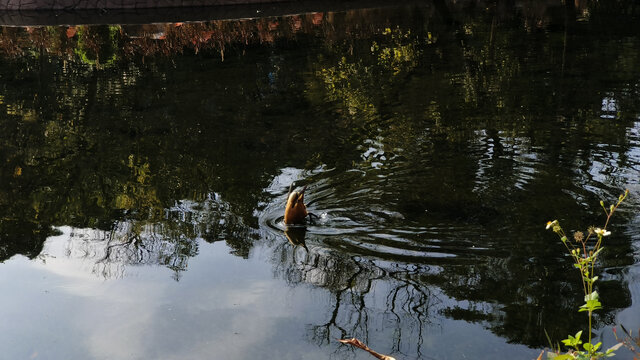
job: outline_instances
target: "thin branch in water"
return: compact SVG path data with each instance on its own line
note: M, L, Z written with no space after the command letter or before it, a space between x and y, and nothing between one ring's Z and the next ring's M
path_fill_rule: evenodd
M344 344L348 344L364 350L368 352L375 357L380 360L396 360L396 359L390 356L381 354L376 352L368 347L367 345L363 343L359 340L355 338L351 338L353 339L338 339L338 341Z

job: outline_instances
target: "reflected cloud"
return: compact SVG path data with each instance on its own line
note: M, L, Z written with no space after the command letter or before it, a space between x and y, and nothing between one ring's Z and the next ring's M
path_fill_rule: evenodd
M162 266L171 270L175 280L179 280L188 265L190 259L198 255L201 240L216 241L227 240L234 243L228 235L249 231L230 211L228 204L221 200L219 194L210 194L203 202L185 201L177 202L173 207L166 209L162 221L130 220L117 221L110 230L86 229L67 227L56 228L62 235L48 238L37 258L44 263L49 264L56 262L60 267L52 266L65 274L64 265L77 263L82 265L85 274L89 273L105 279L120 278L125 277L128 269L140 266ZM76 268L67 270L79 276Z
M283 295L290 291L284 283L273 280L268 270L270 266L259 259L248 260L228 255L231 249L222 243L208 244L200 241L204 247L180 282L170 281L168 270L160 274L157 269L146 266L137 267L135 273L114 281L105 281L88 273L83 259L63 257L65 240L74 229L63 228L64 234L55 239L46 263L11 259L11 266L21 266L17 270L19 281L9 281L0 275L0 286L6 294L18 291L29 299L20 307L0 306L0 312L6 319L14 317L31 320L16 322L10 325L12 331L2 328L4 335L0 344L7 345L5 355L10 357L25 348L35 348L34 353L49 357L97 359L129 359L136 358L189 359L217 358L238 359L261 358L283 358L292 351L299 354L305 353L321 359L325 351L301 342L295 329L300 325L297 313L310 312L305 304L306 292L291 292L291 299L283 302ZM20 336L26 333L40 334L39 328L49 329L62 327L65 336L73 337L73 341L53 345L57 338L50 333L42 335L37 344L23 345ZM287 343L280 338L284 334L293 338L287 346L272 346ZM55 256L53 249L58 247L63 254L62 258ZM13 270L4 266L2 275ZM3 297L0 302L7 306L7 297ZM36 301L38 306L23 306Z

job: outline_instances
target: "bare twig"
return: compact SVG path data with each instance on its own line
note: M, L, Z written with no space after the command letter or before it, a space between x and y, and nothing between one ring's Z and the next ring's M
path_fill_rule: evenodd
M365 344L363 343L359 340L355 338L351 338L353 339L338 339L338 341L344 344L349 344L358 348L365 350L378 359L383 360L396 360L395 358L386 355L380 354L371 349Z

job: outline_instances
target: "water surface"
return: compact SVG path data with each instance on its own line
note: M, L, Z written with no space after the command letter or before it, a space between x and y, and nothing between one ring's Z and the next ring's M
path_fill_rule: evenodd
M637 9L622 2L583 2L573 4L522 5L438 2L381 9L374 8L251 19L141 25L2 27L0 31L0 256L1 345L7 358L82 359L345 359L366 359L369 355L338 343L336 338L357 337L376 350L400 359L535 358L548 343L545 330L555 342L585 327L580 281L563 247L544 227L547 220L559 219L569 231L604 223L599 201L611 202L627 187L632 194L614 217L601 259L598 291L605 306L596 316L596 338L613 346L612 325L640 328L638 301L640 138L640 32ZM321 217L304 228L286 229L282 222L284 204L290 184L306 186L309 209Z

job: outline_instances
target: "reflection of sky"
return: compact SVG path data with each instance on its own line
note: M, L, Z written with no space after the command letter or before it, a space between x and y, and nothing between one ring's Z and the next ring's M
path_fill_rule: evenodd
M189 268L178 281L173 280L171 269L158 266L129 267L124 278L106 280L93 273L91 261L84 258L65 255L71 229L63 228L63 235L50 238L46 244L47 255L32 261L18 255L0 266L0 308L2 321L0 343L5 357L15 359L307 359L349 358L368 359L369 354L342 347L336 341L320 348L308 339L309 326L326 323L333 308L335 297L323 289L303 286L289 287L284 281L273 278L272 264L265 260L271 250L264 247L257 247L248 260L230 255L230 250L222 241L213 244L199 243L200 253L190 261ZM472 356L477 350L496 354L508 348L510 352L532 358L535 352L522 346L509 345L480 326L440 318L436 323L425 326L423 352L438 358L460 358ZM377 316L369 331L369 340L382 352L390 343L383 316ZM368 311L379 313L385 309L384 290L373 297L381 299L368 303ZM482 335L484 343L479 344L472 339ZM406 336L412 334L415 329L406 329Z
M261 261L246 261L229 254L229 249L221 243L203 245L202 253L190 263L190 270L177 282L172 279L170 269L138 266L123 279L105 281L91 273L84 259L70 258L59 252L50 252L44 263L40 260L29 261L21 257L14 258L0 267L0 286L3 294L12 294L2 298L3 320L1 347L9 350L4 355L10 358L29 358L104 359L187 359L220 358L232 359L261 358L260 351L267 351L273 354L293 352L302 353L297 341L289 343L286 339L277 339L281 327L289 328L298 325L297 315L305 313L288 294L288 290L284 284L273 281L269 265ZM68 237L68 233L47 241L47 249L63 249ZM286 347L274 348L269 345L272 340ZM311 355L314 349L306 349Z
M621 208L621 212L628 212L628 209L638 209L640 205L640 122L635 122L628 128L626 137L630 143L624 154L608 151L606 146L602 146L601 150L592 165L590 171L594 180L604 184L612 184L630 189L630 195ZM615 325L621 324L637 335L640 328L640 282L640 236L640 214L631 214L631 219L625 231L627 236L632 239L632 247L636 260L635 264L626 270L625 281L628 285L631 296L631 306L618 313L615 320ZM601 331L605 340L614 341L610 325ZM630 353L623 348L617 352L623 358L631 358ZM615 108L615 100L607 101L608 110L612 110L612 101ZM603 100L603 112L605 109L605 100ZM619 336L623 331L618 331ZM620 164L620 160L626 163Z
M616 324L623 324L628 330L632 330L634 335L638 336L640 331L640 242L640 213L636 213L633 217L625 231L628 236L632 238L632 247L635 257L635 264L627 269L625 276L625 281L627 282L631 296L631 306L618 313L616 319ZM638 195L639 188L636 183L636 190L635 195L631 196L630 201L635 203L637 209ZM620 330L618 333L623 334ZM639 128L636 125L636 130Z
M615 199L624 188L629 189L632 195L626 203L635 209L638 206L636 196L640 191L640 122L635 122L626 130L626 137L628 144L626 148L607 144L600 144L596 146L588 172L591 183L586 183L584 187L605 198ZM603 189L607 188L611 188L611 192L607 194L602 194Z
M544 159L540 158L533 147L529 138L525 137L514 137L498 132L494 138L490 137L486 130L474 131L474 151L478 157L478 166L476 172L476 184L474 191L479 192L486 191L492 185L487 182L497 177L491 175L490 171L495 168L498 163L506 170L499 179L513 183L512 187L518 189L525 190L527 187L535 178L537 170Z
M601 118L606 119L613 119L617 117L618 109L618 107L616 99L612 97L604 97L602 100L601 114Z
M640 121L636 121L627 131L627 139L629 139L629 148L626 154L625 154L628 159L629 165L622 169L625 179L631 184L636 186L640 184Z

